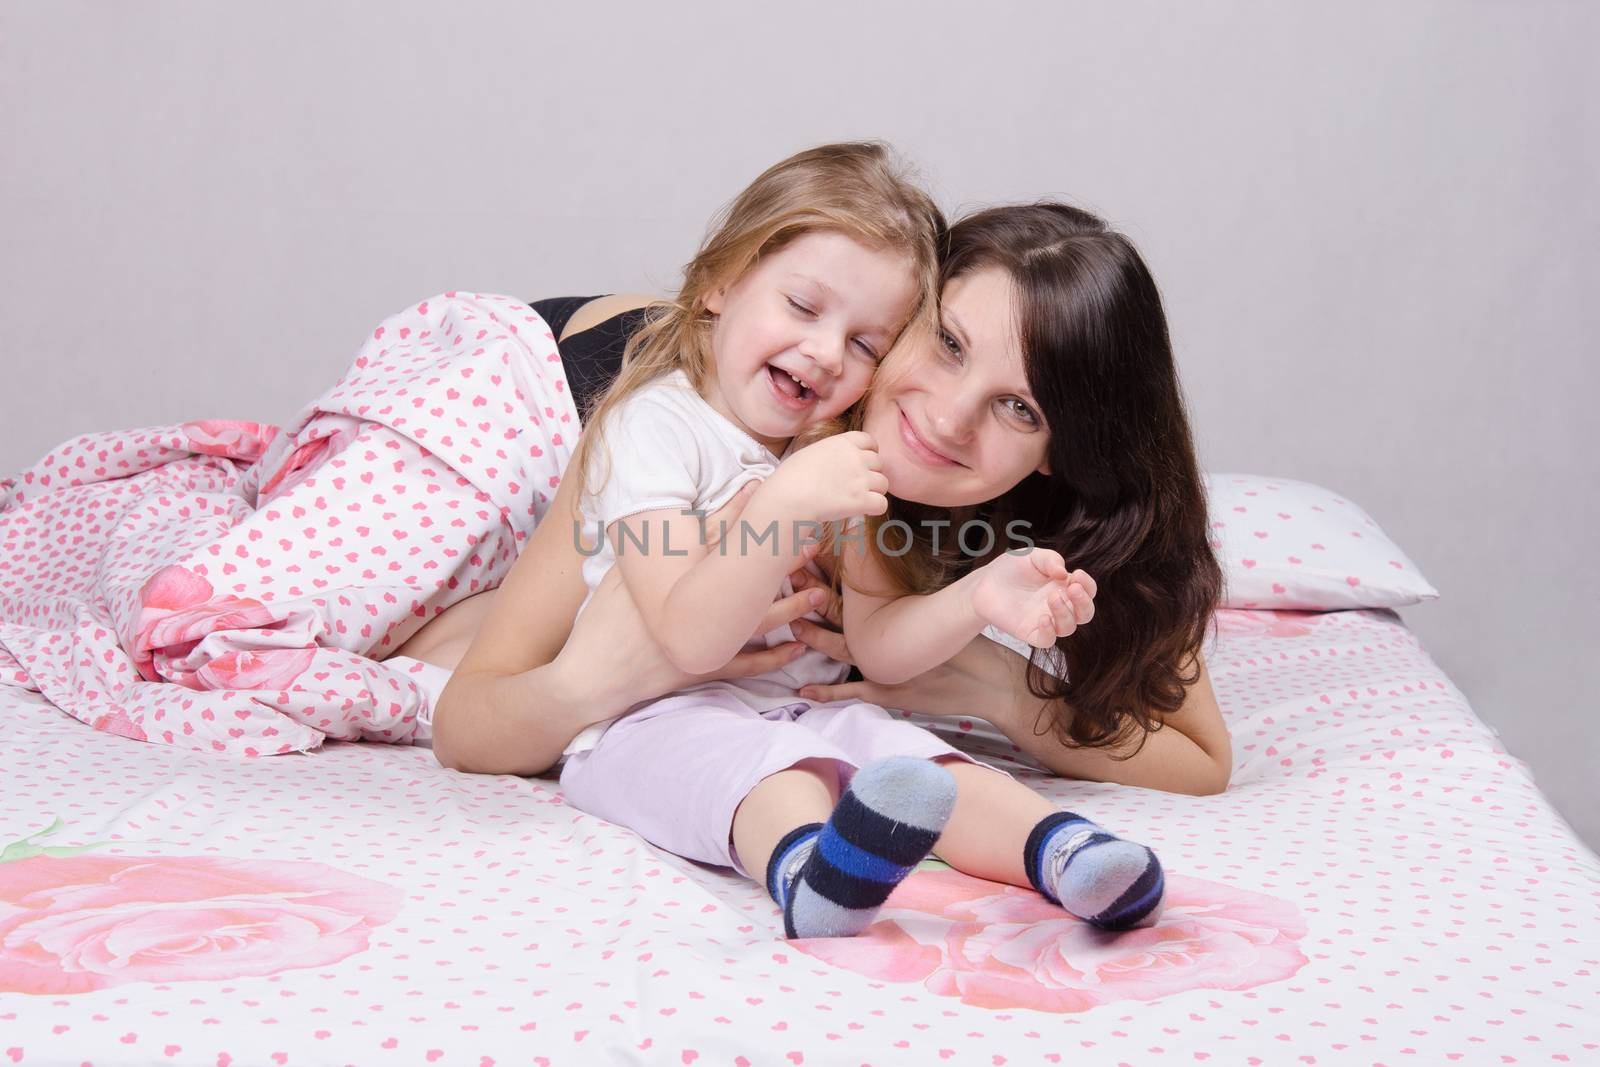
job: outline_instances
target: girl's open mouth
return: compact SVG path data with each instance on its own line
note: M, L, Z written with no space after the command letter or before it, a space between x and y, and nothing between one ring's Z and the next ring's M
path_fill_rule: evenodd
M787 406L796 410L801 410L810 406L816 399L813 391L793 376L772 364L768 364L766 368L769 381L775 394Z

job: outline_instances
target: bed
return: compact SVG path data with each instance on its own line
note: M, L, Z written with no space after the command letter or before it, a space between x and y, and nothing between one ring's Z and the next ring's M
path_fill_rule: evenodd
M911 875L866 937L834 942L780 940L774 907L754 885L656 850L632 834L566 807L554 781L445 772L424 747L331 741L315 752L259 759L221 757L97 732L24 689L0 689L0 1056L20 1064L694 1064L1600 1063L1600 867L1392 611L1221 611L1208 661L1235 740L1236 772L1225 794L1198 798L1050 778L1015 760L1009 745L970 720L932 724L1062 801L1157 847L1170 873L1167 913L1154 930L1102 935L1019 890L977 881L931 862Z
M925 722L1070 807L1157 849L1169 875L1166 913L1154 929L1104 935L1021 890L978 881L930 861L912 874L862 938L787 942L765 893L727 872L682 861L565 804L555 781L449 773L411 739L428 700L415 678L380 660L447 605L503 578L558 483L578 425L552 336L527 305L505 296L450 291L399 312L374 328L344 376L287 428L223 420L77 437L0 488L0 1064L178 1065L445 1064L1200 1064L1600 1063L1600 867L1392 610L1438 595L1369 516L1335 493L1302 483L1237 475L1208 476L1211 525L1228 584L1206 658L1234 738L1235 774L1226 793L1200 798L1049 778L977 718Z

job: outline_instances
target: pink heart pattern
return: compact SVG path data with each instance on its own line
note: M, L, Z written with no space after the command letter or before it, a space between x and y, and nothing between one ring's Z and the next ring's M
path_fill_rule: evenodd
M1239 609L1320 610L1407 606L1439 596L1418 569L1362 509L1322 487L1294 480L1235 474L1206 475L1212 545L1224 569L1223 607Z
M1171 878L1171 910L1154 930L1102 938L1019 890L917 870L865 940L845 947L781 942L774 905L754 882L666 854L627 830L569 808L556 781L447 772L426 749L334 744L304 760L214 760L89 730L22 689L0 690L0 850L60 818L67 824L42 844L107 843L99 867L43 857L0 865L16 891L0 903L0 959L36 969L46 948L76 976L99 972L120 986L83 994L0 992L0 1048L16 1048L23 1064L272 1064L422 1064L437 1049L440 1064L580 1066L619 1058L649 1064L781 1064L966 1065L1094 1065L1231 1064L1499 1063L1502 1049L1522 1064L1595 1063L1600 861L1578 840L1407 628L1388 612L1221 612L1204 656L1233 739L1234 784L1209 798L1051 778L1020 758L1008 739L974 717L918 720L1066 807L1104 818L1158 850ZM246 880L171 876L172 862L197 855L258 871ZM139 886L186 903L153 910L125 906ZM393 887L360 889L322 866ZM852 959L825 959L815 948L864 950ZM149 880L129 882L127 865L149 864Z

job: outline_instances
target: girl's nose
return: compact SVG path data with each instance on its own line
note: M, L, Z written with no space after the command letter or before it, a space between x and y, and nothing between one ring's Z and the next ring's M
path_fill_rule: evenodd
M809 335L800 347L801 352L826 373L832 376L838 376L842 371L845 352L846 339L821 331Z

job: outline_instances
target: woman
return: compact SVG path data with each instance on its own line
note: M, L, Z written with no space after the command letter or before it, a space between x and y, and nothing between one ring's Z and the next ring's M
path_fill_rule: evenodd
M936 337L907 337L886 360L866 404L863 427L877 440L897 515L924 532L929 519L947 523L943 553L915 553L949 578L973 562L951 552L951 532L975 517L999 531L1020 520L1034 542L1055 549L1098 582L1094 624L1059 640L1054 661L1037 654L1033 662L980 637L945 665L896 686L856 682L801 693L818 700L851 697L935 715L979 716L992 722L1026 753L1057 774L1197 794L1221 792L1231 771L1231 747L1198 647L1220 590L1220 572L1207 544L1205 503L1157 290L1132 245L1090 214L1044 203L984 211L953 226L942 274L941 328ZM456 670L433 716L435 753L445 766L475 772L532 774L547 770L581 729L690 682L655 647L621 585L603 585L576 630L570 625L584 596L569 479L499 591L473 598L440 616L399 651ZM640 320L637 299L607 298L582 305L557 329L574 391L592 390ZM761 633L790 622L799 641L850 662L843 636L798 620L819 590L802 588L772 608ZM741 655L716 675L729 677L768 670L798 650L782 647ZM738 498L709 525L737 515ZM566 308L542 307L558 320Z

